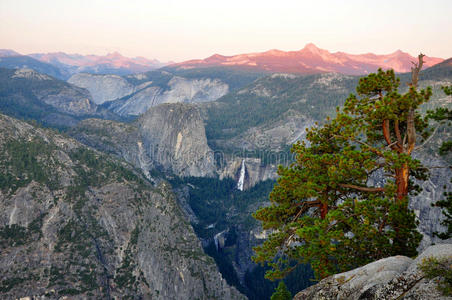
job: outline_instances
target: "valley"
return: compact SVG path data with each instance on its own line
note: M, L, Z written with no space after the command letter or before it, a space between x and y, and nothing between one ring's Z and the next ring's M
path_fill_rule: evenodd
M16 297L41 294L103 297L144 295L162 299L190 298L251 299L268 299L278 284L263 278L264 268L252 263L253 249L269 235L251 215L259 208L270 204L268 195L276 181L278 164L292 164L291 144L304 140L306 129L324 123L354 90L361 75L372 71L385 59L400 72L407 72L409 57L400 52L381 58L369 55L365 64L361 58L339 53L332 54L309 44L299 53L268 52L269 57L314 55L316 68L307 67L296 73L283 64L277 67L265 65L261 56L214 56L203 61L191 61L133 74L120 73L101 74L84 69L63 76L49 66L23 69L23 64L10 60L0 71L0 95L2 163L7 171L2 177L0 228L3 242L0 266L6 275L0 286L3 292ZM420 222L419 229L424 236L420 249L441 241L432 232L442 231L440 209L430 205L442 198L442 186L450 188L452 154L441 156L436 152L442 141L450 140L451 133L447 125L438 125L435 135L424 145L418 157L426 166L432 166L430 179L422 183L423 190L409 202ZM445 96L439 87L452 84L452 60L433 59L421 75L420 87L433 86L433 99L422 108L424 112L437 107L452 108L451 96ZM313 284L310 266L301 265L285 282L293 294ZM342 58L350 59L341 70L325 63ZM402 89L410 79L410 73L400 73ZM31 272L25 271L27 257L33 257ZM40 55L31 55L49 63L53 59ZM7 267L11 258L17 265L14 270ZM32 167L19 163L24 159L31 161ZM402 55L404 64L394 60ZM40 128L37 124L59 130ZM15 157L16 151L25 157ZM248 61L241 69L242 60ZM294 63L287 58L286 65ZM16 275L25 272L28 277Z

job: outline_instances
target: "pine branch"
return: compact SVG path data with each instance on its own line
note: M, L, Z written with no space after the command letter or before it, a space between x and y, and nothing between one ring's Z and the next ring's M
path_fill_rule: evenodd
M432 138L436 133L439 127L439 124L434 130L432 134L420 145L414 148L414 150L417 150L421 148L427 144Z
M357 190L365 192L385 192L386 190L386 189L382 187L376 188L370 187L366 187L350 184L339 184L339 186L346 188L356 189Z

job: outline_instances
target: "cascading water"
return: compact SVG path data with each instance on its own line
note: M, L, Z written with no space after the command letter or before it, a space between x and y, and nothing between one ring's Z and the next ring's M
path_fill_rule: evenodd
M242 161L240 173L239 179L237 185L237 189L241 191L243 191L245 176L245 160L243 159Z
M225 235L224 235L227 230L224 230L224 231L217 233L214 237L214 243L217 251L219 251L219 249L223 248L225 243Z

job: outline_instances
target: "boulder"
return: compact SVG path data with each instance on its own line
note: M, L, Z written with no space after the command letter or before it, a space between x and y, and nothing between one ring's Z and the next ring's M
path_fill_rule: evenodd
M377 300L408 299L452 299L452 296L442 296L436 287L435 279L426 279L419 268L419 264L425 259L429 257L443 258L448 257L452 258L452 244L443 244L429 247L414 260L404 256L395 256L382 259L353 270L328 277L316 284L302 291L295 295L294 299L315 300L342 299L373 299Z

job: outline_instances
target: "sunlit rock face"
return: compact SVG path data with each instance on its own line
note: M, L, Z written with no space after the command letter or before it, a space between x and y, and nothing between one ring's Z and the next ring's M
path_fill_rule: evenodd
M442 296L436 287L437 283L435 279L426 279L419 268L419 264L426 258L430 257L441 258L452 258L452 244L444 244L429 247L414 260L404 256L397 256L385 258L356 269L347 272L334 275L324 279L317 284L310 287L298 293L294 298L297 300L312 300L347 299L353 300L364 299L382 299L386 300L401 299L417 299L421 300L438 299L452 299L452 297Z
M208 146L203 123L198 110L196 107L188 104L165 104L150 109L141 117L137 123L144 147L152 161L155 161L165 169L171 170L180 176L213 176L215 173L215 163L213 153Z
M228 93L228 85L217 79L203 78L205 79L187 79L182 77L174 76L168 83L167 87L154 86L151 81L148 86L142 89L138 88L136 92L123 99L115 101L108 105L109 109L123 116L132 115L140 115L147 111L151 107L164 103L197 103L214 101Z
M451 191L452 187L450 181L452 177L452 170L447 167L447 162L442 159L443 158L423 154L418 157L427 168L429 168L430 176L426 181L419 183L422 188L422 190L419 195L410 198L409 208L413 210L419 222L418 229L423 235L423 239L418 249L420 251L433 244L449 242L452 243L452 239L444 241L434 235L435 232L442 232L446 229L441 223L444 218L441 208L431 205L440 200L445 200L444 192Z
M216 170L214 155L207 143L204 126L198 108L190 104L179 104L163 104L150 109L135 122L127 124L111 121L94 119L82 121L72 132L73 136L87 144L100 150L116 154L141 169L147 175L151 169L157 169L168 174L172 174L183 177L187 176L204 177L215 176Z
M101 104L107 101L110 101L121 98L134 92L136 88L126 80L120 76L116 75L99 75L84 73L79 73L72 76L68 80L68 82L75 85L80 87L85 88L92 94L93 100L96 104Z
M68 81L70 83L88 90L91 94L95 103L100 104L107 102L106 107L117 114L124 116L136 116L145 113L149 108L164 103L187 103L208 102L216 100L228 93L230 87L219 79L205 78L190 79L178 76L168 75L163 75L170 77L165 84L160 84L147 79L145 73L141 77L137 75L127 77L123 77L116 75L99 75L83 73L79 73L72 76ZM133 80L139 80L141 83L135 85Z

